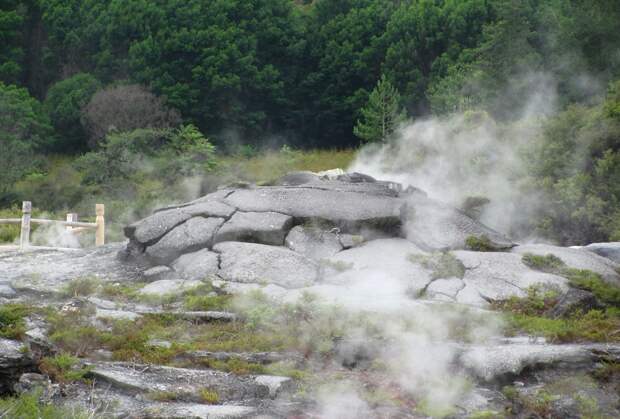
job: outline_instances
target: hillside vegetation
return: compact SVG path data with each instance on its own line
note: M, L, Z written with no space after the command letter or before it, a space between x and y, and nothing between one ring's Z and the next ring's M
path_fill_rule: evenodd
M95 201L105 201L114 220L122 224L158 204L186 198L214 189L218 182L241 180L265 181L289 169L322 169L345 166L352 160L352 150L363 142L389 141L404 118L419 119L456 113L485 112L502 127L543 121L543 129L531 149L520 151L528 163L527 175L515 182L523 193L545 195L545 206L534 210L522 231L566 244L620 239L620 31L620 3L610 0L314 0L183 0L8 0L0 5L0 205L9 210L26 198L50 211L76 210L87 215ZM528 114L533 96L548 100L549 106Z

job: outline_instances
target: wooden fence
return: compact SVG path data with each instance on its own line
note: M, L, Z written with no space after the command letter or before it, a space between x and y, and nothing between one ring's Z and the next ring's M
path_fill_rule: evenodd
M95 242L96 246L102 246L105 242L105 217L104 219L105 209L104 204L96 204L96 219L95 223L79 222L77 214L73 213L67 214L66 221L62 221L46 219L31 218L32 209L32 205L30 201L24 201L22 207L22 217L14 219L0 219L0 224L21 224L20 239L20 248L24 249L30 245L30 228L31 224L35 224L48 225L52 224L63 225L71 232L76 233L91 229L95 229Z

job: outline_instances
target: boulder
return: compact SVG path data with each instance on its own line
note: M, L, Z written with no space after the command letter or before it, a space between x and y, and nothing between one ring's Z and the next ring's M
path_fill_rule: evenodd
M214 276L217 272L219 268L219 258L218 254L207 249L202 249L198 251L182 255L173 262L171 266L178 275L186 279L195 280L203 280Z
M378 239L367 242L357 247L342 251L329 258L321 261L324 276L326 282L337 284L359 284L368 281L369 285L373 283L375 287L391 288L395 291L400 291L402 296L405 292L416 295L424 289L431 280L430 274L427 270L411 261L410 256L416 254L425 254L416 245L404 239L393 238L391 239Z
M339 226L345 232L363 227L371 227L392 231L400 226L400 207L403 203L395 197L373 195L367 193L322 189L311 187L262 187L257 189L236 190L225 199L226 203L246 212L266 212L271 211L289 215L301 221L316 219L331 221Z
M459 358L459 362L476 376L481 379L488 381L519 374L527 367L536 365L541 366L549 366L560 362L577 366L583 363L590 363L597 358L596 354L607 350L608 345L598 344L579 344L554 345L535 343L505 343L507 344L475 345L465 347ZM619 345L611 345L617 348Z
M309 183L320 182L320 178L315 173L308 171L299 171L295 172L291 172L285 175L279 179L275 182L276 185L287 186L296 186L305 184Z
M268 386L258 382L251 376L237 376L228 373L212 370L199 370L150 365L139 366L128 363L95 363L90 374L96 379L105 381L114 387L131 394L146 394L158 392L175 394L177 400L197 402L202 400L200 393L202 389L208 389L218 394L220 403L236 400L264 398L271 392Z
M587 250L554 246L542 244L530 244L528 245L521 245L514 248L512 252L522 255L528 253L539 255L553 254L559 258L570 268L590 270L599 274L607 281L612 284L620 286L620 276L616 269L620 267L618 264L606 258Z
M343 247L340 242L338 235L330 230L325 231L315 227L297 226L290 230L285 240L285 245L292 250L312 259L317 260L330 257L340 251Z
M499 232L495 231L479 222L474 220L461 211L455 208L432 199L427 198L419 194L414 194L408 199L407 204L401 211L406 238L412 241L424 249L439 250L464 249L468 238L472 236L478 238L486 238L491 248L495 250L508 249L515 246L510 240Z
M318 265L313 261L288 249L282 247L251 243L233 242L223 242L215 245L213 250L220 254L220 267L219 276L228 281L247 283L258 283L275 284L287 288L297 288L313 284L318 278Z
M147 247L145 252L148 258L155 263L166 264L171 262L183 254L192 252L212 245L213 237L218 229L224 222L224 218L211 218L195 217L176 227L164 235L158 242L151 246Z
M563 317L569 317L577 311L585 313L593 309L602 308L596 297L591 292L579 289L570 288L564 296L548 311L547 315L554 318Z
M214 239L214 243L229 241L240 241L251 242L274 245L283 245L285 236L291 228L293 224L293 217L275 212L244 212L238 211L227 221L222 226L217 233Z
M539 285L564 292L568 290L567 280L559 276L532 270L522 263L520 255L512 253L497 252L452 251L453 255L462 262L466 269L463 279L465 286L456 296L458 302L480 305L485 305L484 301L503 300L513 297L525 297L529 286ZM477 292L481 299L474 298Z
M610 242L608 243L593 243L588 245L584 247L584 249L597 254L601 256L609 259L619 264L620 264L620 242Z
M443 301L455 301L457 294L465 288L465 283L460 278L452 277L450 278L440 278L433 281L428 285L425 291L425 296L432 299Z
M170 267L162 265L158 265L148 269L143 272L143 279L147 282L152 282L164 279L172 279L175 275L174 271Z
M182 280L178 279L176 280L161 280L153 282L143 287L139 292L141 295L145 295L157 297L164 297L170 295L179 295L188 290L196 287L202 284L202 281L190 280Z
M27 351L23 351L23 344L17 341L0 338L0 394L7 394L13 390L13 386L18 380L22 373L34 367L34 362Z
M137 222L125 227L124 232L127 237L144 245L149 245L155 242L165 234L180 224L191 218L191 215L183 211L179 208L175 208L164 211L157 212Z

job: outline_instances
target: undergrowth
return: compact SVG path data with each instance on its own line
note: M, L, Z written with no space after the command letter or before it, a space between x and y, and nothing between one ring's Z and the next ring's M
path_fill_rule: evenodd
M22 339L26 330L25 329L25 317L30 313L31 309L23 304L15 304L11 303L0 306L0 337L11 339Z

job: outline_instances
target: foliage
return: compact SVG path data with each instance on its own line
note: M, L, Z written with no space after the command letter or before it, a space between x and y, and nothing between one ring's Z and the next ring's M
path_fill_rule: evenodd
M220 397L218 393L214 390L206 388L200 390L199 394L200 394L201 401L208 404L218 404Z
M527 266L533 269L545 272L552 273L557 273L566 267L565 266L564 262L558 257L552 254L542 255L538 255L531 253L525 253L522 257L522 262Z
M44 106L52 121L60 140L53 146L56 150L67 153L73 153L87 149L87 145L85 141L87 135L81 123L81 111L89 102L96 91L100 89L101 83L92 75L85 73L79 73L56 83L49 88L45 99Z
M620 287L611 283L604 281L600 275L594 272L588 270L572 269L565 269L564 274L569 280L571 286L592 292L601 303L620 308Z
M26 89L11 85L6 85L0 82L0 172L0 204L6 199L6 195L14 183L36 167L33 153L49 144L52 132L50 122L41 105L37 100L31 97Z
M390 83L383 74L376 86L369 95L367 104L360 110L361 116L353 130L354 134L365 142L377 142L386 141L400 125L404 123L406 115L400 104L401 100L398 92Z
M83 278L76 278L70 281L65 285L64 290L64 294L71 297L87 296L93 294L100 285L100 281L96 278L90 277L85 277Z
M26 326L24 318L27 316L30 310L27 306L20 304L5 304L0 306L0 337L11 339L21 339L26 331L25 326Z
M520 315L533 316L542 316L559 301L560 293L557 289L546 289L540 286L533 285L527 288L527 296L522 298L513 296L506 300L502 301L497 301L492 304L494 308Z
M497 250L496 249L491 241L485 234L481 236L468 236L465 241L465 245L466 249L475 251L486 252Z
M65 383L77 381L83 381L90 370L90 368L81 366L77 357L62 353L53 357L45 357L40 361L39 366L40 371L48 375L52 379L57 382Z

